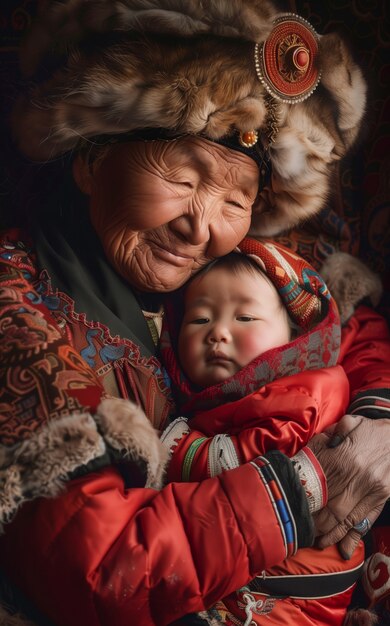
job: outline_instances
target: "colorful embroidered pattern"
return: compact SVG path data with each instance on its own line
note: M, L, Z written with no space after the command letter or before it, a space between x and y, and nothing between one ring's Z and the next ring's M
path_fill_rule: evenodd
M40 295L28 281L34 276L34 270L24 245L17 247L7 238L1 249L0 276L0 378L1 382L0 399L0 441L3 445L11 446L27 438L48 421L77 412L94 411L104 391L96 375L72 346L65 342L59 327L51 316Z
M321 277L304 259L288 249L274 242L266 241L260 242L246 237L239 245L239 249L246 254L259 258L267 274L277 289L291 317L302 329L309 330L314 325L325 318L330 308L337 310L334 302L331 297L326 285Z
M65 294L53 291L47 272L38 273L35 267L35 258L30 248L20 241L20 233L14 230L3 236L0 248L0 299L1 303L0 322L1 389L0 394L0 442L9 447L27 438L48 421L79 412L94 412L101 398L107 391L104 383L108 380L108 391L113 384L122 397L134 399L153 420L157 429L166 420L172 406L163 372L157 358L141 358L138 346L128 340L111 336L108 328L101 324L87 320L85 314L75 313L73 300Z
M44 269L36 282L37 289L41 295L44 303L48 308L60 327L68 342L76 348L85 361L94 371L105 387L105 381L113 378L122 398L130 399L143 408L155 427L159 429L166 420L172 409L171 397L165 374L157 358L142 356L138 345L126 338L118 336L112 336L108 327L101 323L93 321L87 319L85 314L76 312L74 301L67 294L53 290L50 278Z

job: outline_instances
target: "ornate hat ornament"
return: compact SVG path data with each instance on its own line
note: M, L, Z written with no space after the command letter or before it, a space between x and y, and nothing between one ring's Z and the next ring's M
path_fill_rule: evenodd
M310 96L316 88L321 78L321 72L318 65L319 36L311 25L304 18L292 13L287 13L279 16L274 20L274 27L267 39L261 44L255 43L255 67L259 79L269 94L279 101L291 104L301 102Z

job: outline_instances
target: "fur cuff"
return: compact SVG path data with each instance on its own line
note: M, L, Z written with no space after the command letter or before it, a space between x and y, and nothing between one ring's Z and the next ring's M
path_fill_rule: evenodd
M160 489L162 487L165 468L169 455L168 451L160 440L158 432L154 428L142 409L130 401L117 398L109 398L103 400L98 407L95 419L107 445L116 453L116 458L123 460L140 461L146 463L146 488Z
M382 293L382 285L379 277L374 273L360 260L346 253L338 252L329 256L321 268L320 272L337 303L339 310L342 324L346 323L353 314L356 307L364 298L369 298L373 306L378 306Z
M104 454L105 450L104 442L96 427L94 420L89 414L75 414L48 423L30 438L11 448L0 447L0 522L9 522L23 502L38 497L52 497L58 494L69 474L75 471L79 467Z
M162 486L165 467L169 453L160 441L159 436L142 410L130 401L116 398L109 398L101 402L94 417L88 414L73 414L48 423L30 438L11 448L0 446L0 525L10 521L21 504L25 501L40 497L53 497L59 494L64 484L72 474L87 464L101 458L107 451L114 462L132 461L144 463L146 467L146 487L158 489Z

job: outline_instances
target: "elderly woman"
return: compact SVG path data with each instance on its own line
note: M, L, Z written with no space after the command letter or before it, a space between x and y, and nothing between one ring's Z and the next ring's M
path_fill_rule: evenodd
M265 231L282 220L289 196L291 213L305 209L308 197L316 198L318 187L310 193L309 177L301 194L281 168L292 132L293 103L283 103L274 154L270 161L256 139L261 119L247 111L246 124L255 124L255 131L241 127L243 108L228 123L238 132L218 134L211 127L195 132L184 125L162 124L161 111L140 109L137 121L126 120L111 101L115 85L111 85L106 109L94 92L99 66L104 85L104 58L115 59L118 91L123 58L107 35L100 53L94 47L101 31L88 13L69 2L69 16L78 18L91 49L83 43L64 71L39 87L39 97L47 99L44 115L38 99L19 102L13 124L20 139L31 124L29 139L20 147L31 156L44 159L71 149L82 120L84 134L94 138L73 160L72 170L77 189L70 180L56 191L59 201L50 197L26 230L14 229L3 234L1 254L2 395L0 508L5 531L1 541L1 564L12 582L56 625L167 624L191 612L207 608L266 569L314 542L315 529L306 494L320 485L327 486L328 500L317 521L324 546L342 540L341 549L348 559L364 531L376 519L390 493L390 423L385 417L389 340L380 317L368 309L360 309L346 328L342 363L350 379L356 417L346 416L338 426L338 448L328 447L329 437L320 434L310 442L312 461L300 475L289 458L276 452L202 483L161 485L165 454L156 433L174 410L156 347L164 295L178 288L203 265L235 248L251 226L252 209L271 201L276 216L265 220ZM307 111L303 107L299 141L308 144L313 129L324 139L324 130L308 126L308 118L323 101L323 94ZM140 44L146 64L160 37L143 34L130 56L129 66L140 57ZM39 26L46 34L65 20L56 12L46 12ZM318 156L311 174L326 186L329 178L323 155ZM264 2L266 14L257 16L268 34L274 14ZM350 128L345 120L340 136L353 138L359 113ZM375 422L365 398L378 397ZM309 42L297 62L307 66L311 51ZM208 36L189 41L192 49L214 40ZM80 87L77 62L91 82ZM100 2L99 17L108 19L109 4ZM90 110L83 117L83 102L89 87ZM221 25L214 13L223 3L209 3L215 24ZM72 93L64 97L64 79L72 82ZM122 399L131 399L145 411L150 423L138 409ZM231 101L242 88L232 80ZM158 9L160 30L169 22ZM367 471L375 449L376 471ZM246 2L233 4L245 17ZM264 106L264 85L257 80ZM58 122L60 110L66 117L66 124ZM125 40L134 24L119 35ZM301 150L298 168L306 162ZM130 136L123 132L139 128Z

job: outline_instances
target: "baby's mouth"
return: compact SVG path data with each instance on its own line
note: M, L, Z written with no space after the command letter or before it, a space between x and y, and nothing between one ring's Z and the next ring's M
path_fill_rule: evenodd
M219 363L217 362L225 363L230 362L233 360L221 351L215 351L211 353L206 357L206 362L209 363Z

